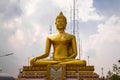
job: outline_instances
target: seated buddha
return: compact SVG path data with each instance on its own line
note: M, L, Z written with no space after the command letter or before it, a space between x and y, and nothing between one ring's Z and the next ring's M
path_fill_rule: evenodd
M59 64L71 65L75 65L86 66L86 62L85 60L75 59L77 55L77 51L76 38L74 35L67 33L65 31L67 23L66 17L64 16L62 12L60 12L60 14L56 17L56 21L55 24L58 31L58 33L48 36L46 40L46 45L44 54L41 55L33 58L30 62L31 66L47 65L50 64L50 65ZM53 51L54 49L53 55L53 59L44 59L49 56L51 45L53 45Z

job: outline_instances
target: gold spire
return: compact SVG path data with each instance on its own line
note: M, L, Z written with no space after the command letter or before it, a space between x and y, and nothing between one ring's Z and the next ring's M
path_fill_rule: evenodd
M66 24L67 22L66 17L63 15L62 10L56 18L56 20L61 18L65 20Z
M62 10L58 16L65 17L62 12Z

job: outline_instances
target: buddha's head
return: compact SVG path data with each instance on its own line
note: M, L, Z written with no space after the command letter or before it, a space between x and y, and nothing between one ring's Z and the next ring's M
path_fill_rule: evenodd
M66 18L61 11L60 13L56 18L56 22L55 23L58 30L64 30L66 27L67 22Z

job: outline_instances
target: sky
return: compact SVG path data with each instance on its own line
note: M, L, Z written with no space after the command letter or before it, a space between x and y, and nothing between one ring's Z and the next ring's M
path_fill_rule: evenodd
M45 45L45 40L48 35L50 35L50 26L52 26L52 34L53 34L57 31L55 27L55 19L61 10L66 17L67 19L67 27L66 32L71 33L72 35L73 17L73 0L0 0L0 52L0 56L5 54L14 53L13 55L8 56L0 57L0 68L2 68L2 72L4 73L8 73L16 78L19 73L19 69L23 67L23 66L27 66L31 65L29 63L30 59L34 57L44 53ZM81 50L80 57L85 60L87 61L87 65L94 65L95 69L95 72L99 74L101 77L102 71L101 73L101 68L103 68L103 72L105 76L109 70L112 70L112 66L113 64L117 64L120 66L117 61L120 59L120 27L120 13L119 15L120 9L120 0L76 0L76 18L75 16L76 24L76 33L75 35L80 37L80 40L76 42L79 43L80 41ZM76 57L79 58L79 56Z

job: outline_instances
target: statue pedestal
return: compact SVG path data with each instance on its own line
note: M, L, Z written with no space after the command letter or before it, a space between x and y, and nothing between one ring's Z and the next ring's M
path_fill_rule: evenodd
M39 78L43 79L48 80L54 80L52 79L59 80L67 80L71 78L77 79L90 80L99 80L99 76L95 73L94 72L94 66L87 66L71 65L52 65L44 66L46 65L43 65L39 66L33 66L35 67L31 66L23 66L23 69L22 74L21 72L18 76L18 78L23 79L21 78L30 79L41 79Z

